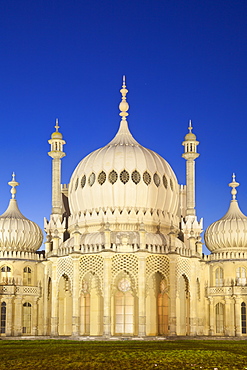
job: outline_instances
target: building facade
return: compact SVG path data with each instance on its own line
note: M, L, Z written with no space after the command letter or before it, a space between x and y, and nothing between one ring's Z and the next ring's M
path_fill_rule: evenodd
M230 184L232 197L229 209L225 216L208 227L205 234L205 241L211 255L202 255L202 220L197 219L195 203L195 161L198 156L197 148L199 143L192 129L191 121L183 142L184 152L182 156L186 162L186 185L179 185L175 174L166 160L153 151L143 147L134 139L129 130L127 120L129 106L126 97L128 91L124 80L121 91L122 99L119 106L121 119L119 131L110 143L84 157L74 171L68 185L61 185L61 162L65 154L63 147L65 143L56 120L55 131L51 136L49 155L52 159L52 210L49 219L45 219L45 230L46 234L45 251L38 251L42 243L42 232L36 224L23 216L18 207L16 197L17 182L14 175L10 182L12 198L7 209L0 217L0 300L1 336L58 336L147 337L185 335L192 336L246 336L246 315L247 293L246 275L247 265L247 217L240 211L236 197L238 183L234 176Z

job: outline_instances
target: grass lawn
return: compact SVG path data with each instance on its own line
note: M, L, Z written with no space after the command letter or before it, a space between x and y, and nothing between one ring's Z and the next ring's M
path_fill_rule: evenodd
M12 341L2 340L0 343L0 370L5 369L25 370L48 369L54 370L79 369L100 370L104 369L117 370L134 369L138 370L155 369L213 369L222 370L247 369L247 341L224 341L204 340L200 341L194 340L168 341L86 341L53 340L33 341L22 340Z

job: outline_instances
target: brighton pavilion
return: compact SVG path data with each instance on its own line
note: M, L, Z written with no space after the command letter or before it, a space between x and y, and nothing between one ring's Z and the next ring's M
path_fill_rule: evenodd
M240 337L246 335L246 315L247 293L246 277L247 241L247 218L240 210L237 199L238 182L234 174L229 185L229 207L227 213L210 225L205 232L205 243L211 254L205 256L202 252L202 220L197 218L195 203L195 162L199 155L198 149L199 143L193 130L191 121L182 143L186 170L186 185L180 185L170 164L157 153L140 145L129 131L127 119L129 108L127 97L128 90L124 78L121 90L120 113L120 125L116 136L106 145L93 151L79 162L73 172L68 185L61 183L61 168L65 142L58 121L49 141L52 166L51 198L51 215L43 222L46 235L45 248L40 250L43 240L43 234L39 226L24 216L18 208L17 199L18 175L13 174L10 184L11 198L7 209L0 217L0 295L1 337L54 337L65 336L79 338L95 338L133 337L141 338L181 336L231 336Z

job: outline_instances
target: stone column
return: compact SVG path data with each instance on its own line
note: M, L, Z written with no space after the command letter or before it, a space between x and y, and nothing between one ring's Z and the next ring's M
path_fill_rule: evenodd
M22 311L23 313L22 306L22 296L17 296L15 299L14 303L15 307L14 312L14 325L13 329L14 333L14 336L21 336L22 334Z
M172 257L170 261L170 307L169 322L170 330L169 334L172 336L176 336L177 334L177 320L176 316L177 298L176 292L177 286L177 276L176 272L177 260L177 256L175 255L170 256Z
M37 334L38 336L38 299L40 298L36 297L33 300L33 310L32 315L33 313L32 324L32 335L36 336Z
M231 316L231 305L232 299L229 297L225 297L225 328L224 332L225 336L231 336L233 334L231 329L232 323L233 321L234 323L234 318L235 317Z
M104 266L103 287L103 335L106 337L110 337L112 333L111 332L111 254L107 252L106 252L104 256Z
M143 338L146 334L146 277L145 279L146 273L146 254L142 253L138 253L139 261L139 266L138 287L138 292L139 300L138 309L139 313L138 322L139 327L138 330L138 336Z
M12 333L13 327L13 301L14 297L12 296L6 296L4 300L6 303L6 336L11 336L14 334Z
M214 329L214 323L215 319L214 310L214 301L212 297L208 297L209 307L209 334L210 336L214 335L215 330Z
M74 275L73 284L73 291L72 298L73 302L72 315L72 335L75 336L79 336L79 301L80 297L79 280L79 256L72 256L73 258Z
M194 283L195 284L190 284L190 320L190 335L194 336L197 335L198 316L197 313L198 298L197 293L197 285ZM196 281L195 266L195 264L194 263L191 267L191 282ZM195 262L194 258L193 261Z
M44 315L43 322L43 333L44 335L48 335L48 284L47 267L48 265L46 264L44 271L43 288L43 311Z
M57 282L57 259L53 259L52 270L52 293L51 320L51 335L53 336L57 336L58 334L58 301Z
M235 336L241 336L241 306L240 301L241 303L241 298L236 296L233 296L234 302L235 303L234 305L235 323Z

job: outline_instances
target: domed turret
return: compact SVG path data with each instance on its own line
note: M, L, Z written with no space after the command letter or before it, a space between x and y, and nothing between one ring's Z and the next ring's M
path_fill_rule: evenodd
M233 181L228 185L233 189L231 190L232 198L229 209L226 214L219 220L210 225L207 229L205 233L205 242L207 247L211 252L232 251L247 250L247 218L241 211L238 205L236 198L237 191L236 189L239 185L239 183L235 181L235 176L233 173Z
M179 198L177 178L169 164L158 154L140 145L133 137L129 130L127 120L129 106L126 100L127 90L124 79L121 91L122 100L119 106L122 119L117 134L109 144L91 153L80 162L72 175L69 186L69 202L71 214L69 225L80 224L79 217L84 215L92 223L102 223L104 219L113 218L117 223L128 215L129 222L138 222L149 215L151 219L164 217L162 222L164 226L178 225L177 211Z
M9 203L7 210L0 216L0 250L7 251L18 251L33 252L39 249L42 243L43 237L42 231L37 224L31 221L24 216L23 216L18 207L17 201L15 198L16 190L16 186L20 185L15 180L15 176L13 173L12 180L8 184L12 187L11 190L12 198Z

